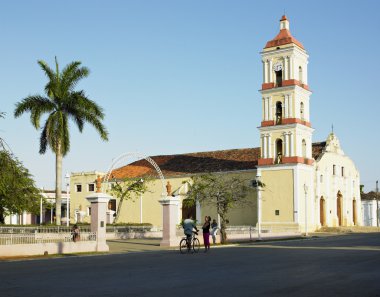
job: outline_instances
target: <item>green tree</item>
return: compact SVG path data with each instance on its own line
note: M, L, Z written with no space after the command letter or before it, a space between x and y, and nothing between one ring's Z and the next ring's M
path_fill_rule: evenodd
M127 200L136 201L134 200L149 189L147 185L150 179L146 178L145 179L141 178L131 178L120 181L116 181L110 190L110 194L119 198L119 203L117 209L115 218L114 223L118 223L119 218L121 209L124 201Z
M28 170L24 167L22 163L9 152L5 150L0 150L0 224L4 224L5 216L16 213L19 214L25 211L33 213L38 213L40 200L42 197L38 188L36 187L31 175Z
M220 217L221 221L220 231L221 237L221 243L227 243L226 227L228 211L236 205L248 203L247 194L248 196L249 191L253 190L249 183L251 182L236 176L231 176L224 174L206 174L204 175L199 175L193 176L189 182L189 190L187 194L188 199L184 199L184 205L190 207L194 205L197 200L201 203L215 207Z
M55 153L56 159L55 163L56 169L55 192L56 190L56 211L57 225L61 225L61 199L62 177L62 159L68 153L70 148L69 125L69 119L73 120L81 133L85 123L89 123L99 132L100 136L103 140L108 140L108 133L101 121L104 117L103 109L93 101L88 98L83 90L76 91L75 88L79 81L89 75L89 69L85 67L81 67L81 62L75 61L65 66L61 72L56 57L55 59L55 71L50 68L47 63L41 60L38 63L48 79L45 89L46 96L36 95L28 96L16 104L16 108L13 114L16 118L27 112L30 112L30 119L33 125L36 129L40 129L40 120L42 115L47 114L47 118L42 130L40 137L40 154L44 154L48 147Z

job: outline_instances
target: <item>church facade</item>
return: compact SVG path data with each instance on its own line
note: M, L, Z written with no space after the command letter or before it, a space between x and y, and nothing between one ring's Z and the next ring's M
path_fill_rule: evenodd
M248 180L254 180L258 174L265 185L261 192L261 220L263 229L292 229L300 232L313 231L323 226L346 226L361 225L360 180L359 172L351 159L345 155L335 134L331 132L325 141L312 143L313 129L310 120L310 102L311 92L308 85L308 55L303 45L290 34L288 18L284 15L280 21L280 33L273 39L268 41L261 53L263 69L263 79L261 91L262 117L259 129L260 137L260 147L252 148L151 157L158 165L174 191L167 194L180 196L181 200L186 199L186 189L184 181L188 181L192 175L210 172L227 175L239 175ZM158 201L161 197L161 181L157 178L151 182L149 191L132 201L127 201L120 217L121 222L150 223L156 226L162 226L162 209ZM98 173L73 173L71 180L71 218L76 220L78 214L82 214L83 221L89 221L90 212L85 191L78 193L78 189L90 189ZM248 198L252 203L248 206L231 210L229 220L231 225L257 225L257 193L253 190ZM111 174L117 180L147 176L156 176L154 169L146 160L140 160L116 169ZM216 218L216 210L204 205L197 205L194 215L200 223L204 214ZM119 202L116 197L110 205L110 214L115 211ZM183 215L184 211L180 202L179 213Z
M345 155L335 134L331 132L325 143L320 143L323 147L322 152L317 156L313 156L313 147L312 143L313 129L310 122L310 100L311 92L308 85L308 55L303 45L290 34L288 18L284 15L280 21L280 31L276 37L268 42L261 53L263 68L263 83L260 91L262 98L262 120L259 128L261 141L261 153L257 169L261 174L266 187L263 192L263 225L286 224L293 224L300 230L314 230L322 226L350 226L360 224L360 184L359 173L354 164L349 157Z

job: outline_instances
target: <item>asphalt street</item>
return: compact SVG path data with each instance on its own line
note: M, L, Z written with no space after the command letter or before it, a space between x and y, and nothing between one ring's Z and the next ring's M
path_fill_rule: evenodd
M154 251L96 256L69 256L61 258L0 262L0 296L133 296L291 296L380 296L380 233L336 236L305 240L296 240L242 244L232 247L211 249L210 253L187 254L183 255L176 251Z

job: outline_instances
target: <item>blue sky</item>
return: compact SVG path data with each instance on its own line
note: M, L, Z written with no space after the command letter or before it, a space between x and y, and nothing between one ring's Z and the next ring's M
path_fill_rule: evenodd
M40 58L52 65L56 55L62 66L74 60L79 60L92 71L90 76L77 85L105 109L106 116L105 123L110 133L110 142L102 142L91 126L85 126L83 135L73 126L71 130L71 150L63 162L63 173L107 169L114 158L125 152L136 151L149 155L168 154L259 146L258 128L261 118L261 99L259 91L262 81L262 72L259 51L279 32L279 20L285 11L290 21L291 32L305 47L309 54L309 85L313 92L311 99L311 122L315 129L313 141L324 141L331 130L332 124L344 150L354 161L360 170L362 183L367 191L373 189L375 182L380 176L378 114L380 110L378 83L380 64L379 52L380 5L378 1L187 1L0 1L0 58L0 111L7 112L6 120L0 120L0 135L35 177L38 186L54 189L54 154L38 155L40 132L33 128L27 115L17 119L13 118L14 104L28 95L42 93L46 79L36 63Z

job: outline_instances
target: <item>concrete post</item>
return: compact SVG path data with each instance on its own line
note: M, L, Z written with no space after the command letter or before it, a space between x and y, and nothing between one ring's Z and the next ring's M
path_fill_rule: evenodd
M108 204L109 201L112 197L106 194L97 192L85 198L91 203L91 232L96 232L97 236L97 251L109 251L109 247L106 243L106 228Z
M179 209L178 207L180 200L178 197L166 197L159 201L163 208L163 237L160 246L176 246L180 244L176 235L176 227L179 222Z

